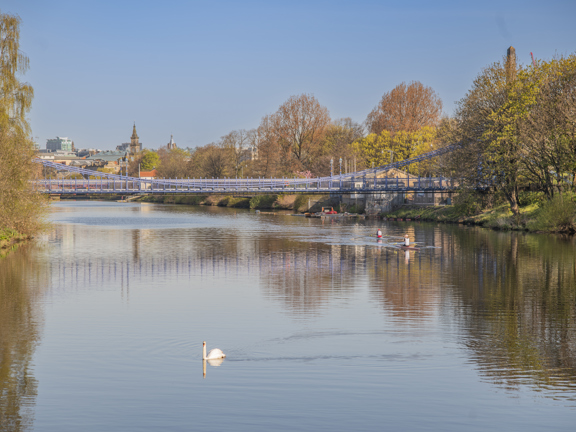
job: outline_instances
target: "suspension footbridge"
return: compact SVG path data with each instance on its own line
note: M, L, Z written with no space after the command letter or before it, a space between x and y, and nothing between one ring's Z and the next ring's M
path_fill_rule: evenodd
M160 193L181 194L185 193L208 194L309 193L361 193L450 191L455 188L452 179L442 177L398 176L394 178L382 175L389 171L401 168L446 154L456 149L459 145L452 145L412 158L357 172L317 178L226 178L212 179L204 178L192 179L188 178L172 179L145 179L116 174L105 173L84 168L75 167L35 158L36 162L60 172L65 171L71 174L80 174L71 179L56 179L46 178L36 181L37 190L50 194L139 194Z

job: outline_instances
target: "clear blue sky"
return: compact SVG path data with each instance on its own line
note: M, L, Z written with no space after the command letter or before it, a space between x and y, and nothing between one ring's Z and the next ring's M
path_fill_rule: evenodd
M68 136L80 147L112 148L129 140L134 120L143 146L154 149L169 142L171 132L180 147L205 145L232 130L258 127L262 116L272 113L291 95L311 93L329 109L332 119L347 117L362 123L384 93L403 81L417 80L435 89L444 101L444 112L452 115L456 101L463 97L481 68L502 58L510 44L516 48L519 62L529 63L531 50L537 58L549 59L555 55L576 52L576 0L521 1L343 1L252 1L165 1L0 0L0 11L21 16L21 49L30 57L31 69L24 77L36 90L30 117L34 136L44 148L47 137Z

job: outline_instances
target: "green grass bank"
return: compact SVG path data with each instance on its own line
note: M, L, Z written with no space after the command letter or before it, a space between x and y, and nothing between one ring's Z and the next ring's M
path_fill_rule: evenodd
M557 196L550 200L542 200L538 199L527 202L520 207L519 215L513 215L507 203L501 203L490 208L481 210L472 208L466 203L457 204L448 206L404 206L394 211L383 215L383 217L451 223L471 224L499 230L518 230L534 232L562 233L571 234L576 233L576 194L565 193Z

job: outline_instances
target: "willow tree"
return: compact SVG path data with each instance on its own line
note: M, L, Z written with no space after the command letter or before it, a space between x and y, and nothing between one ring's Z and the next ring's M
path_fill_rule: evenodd
M29 67L29 59L19 50L19 36L20 20L18 16L0 13L0 230L11 229L29 235L41 227L41 216L45 208L44 201L39 193L35 192L30 182L40 169L32 160L34 156L34 145L30 136L31 130L26 117L30 109L33 96L33 88L28 84L19 80Z

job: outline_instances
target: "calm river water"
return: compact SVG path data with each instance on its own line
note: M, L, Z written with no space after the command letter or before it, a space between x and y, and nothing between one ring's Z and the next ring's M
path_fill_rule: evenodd
M385 431L574 430L576 423L576 241L572 238L497 232L471 227L422 223L359 221L326 221L219 208L77 201L53 204L51 233L0 260L0 431ZM228 357L220 364L202 364L202 342L222 349ZM406 252L393 246L406 232L422 249ZM378 244L373 236L378 225L383 228L385 240Z

